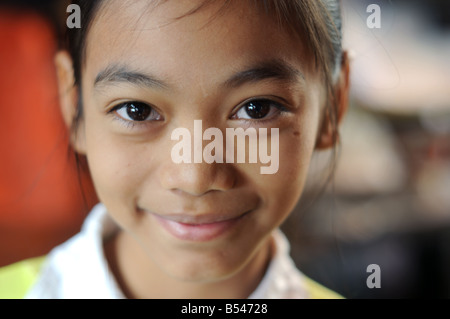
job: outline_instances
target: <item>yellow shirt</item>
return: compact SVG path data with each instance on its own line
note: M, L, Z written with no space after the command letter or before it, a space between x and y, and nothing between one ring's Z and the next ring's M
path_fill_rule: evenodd
M0 269L0 299L22 299L34 283L38 277L42 263L45 259L45 256L24 261L1 268Z

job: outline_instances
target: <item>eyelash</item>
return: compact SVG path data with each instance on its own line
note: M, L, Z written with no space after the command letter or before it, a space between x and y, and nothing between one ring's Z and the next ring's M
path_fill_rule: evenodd
M236 110L230 118L230 119L243 121L248 124L252 124L263 125L268 122L272 121L280 115L288 112L288 108L282 104L271 99L262 97L263 98L252 98L240 103ZM114 119L120 121L126 128L131 129L135 128L139 126L148 125L152 123L160 121L160 119L155 120L151 120L135 121L125 119L117 113L120 110L128 105L138 105L145 106L150 108L149 115L153 112L159 113L154 107L146 103L137 101L129 101L127 102L123 102L111 108L107 113L114 115ZM254 119L234 118L237 114L252 104L254 105L261 104L269 104L269 112L271 112L272 108L276 108L278 113L267 118Z
M159 114L159 112L152 106L146 103L137 101L129 101L127 102L123 102L111 108L107 113L113 115L115 120L117 120L128 129L132 129L138 127L148 125L161 120L152 120L134 121L125 119L117 113L120 110L128 105L144 105L150 108L150 112L155 112Z
M269 98L262 97L260 98L252 98L245 101L239 104L237 111L233 113L232 118L238 113L251 103L255 104L259 102L268 103L271 105L269 106L276 108L278 113L267 118L267 117L260 119L236 119L242 121L243 121L249 124L256 124L263 125L274 120L279 116L290 111L285 105L275 101Z

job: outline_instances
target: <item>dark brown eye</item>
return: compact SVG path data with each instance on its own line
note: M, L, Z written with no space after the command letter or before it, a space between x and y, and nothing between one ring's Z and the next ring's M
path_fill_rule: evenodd
M249 119L254 120L263 119L269 116L276 114L276 112L280 112L283 108L283 107L274 101L261 99L262 100L255 100L245 103L238 111L233 118L242 119Z
M115 108L115 111L119 116L125 120L139 122L153 120L160 120L160 115L150 106L144 103L138 102L128 102L120 105Z
M245 110L248 116L251 118L255 119L259 119L263 118L269 114L271 106L267 101L253 101L255 102L250 102L245 106Z

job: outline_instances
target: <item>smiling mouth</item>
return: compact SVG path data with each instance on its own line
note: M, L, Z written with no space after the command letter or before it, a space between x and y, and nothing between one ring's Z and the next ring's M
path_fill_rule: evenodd
M209 215L208 214L196 216L186 215L165 215L151 214L166 231L176 238L185 241L190 241L201 242L210 241L219 237L234 228L250 211L249 211L235 217L228 217Z

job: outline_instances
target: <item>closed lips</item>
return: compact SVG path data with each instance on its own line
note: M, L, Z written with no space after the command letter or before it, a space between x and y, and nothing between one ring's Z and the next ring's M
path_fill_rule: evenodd
M193 216L193 215L185 214L159 215L161 214L152 213L157 217L182 224L194 226L206 225L211 224L219 223L229 221L240 218L250 212L248 211L240 215L234 216L220 216L212 214L201 214Z
M222 236L237 225L250 211L236 216L231 216L201 215L197 216L185 215L166 215L162 216L157 214L152 214L161 226L174 237L182 241L201 242L211 241Z

